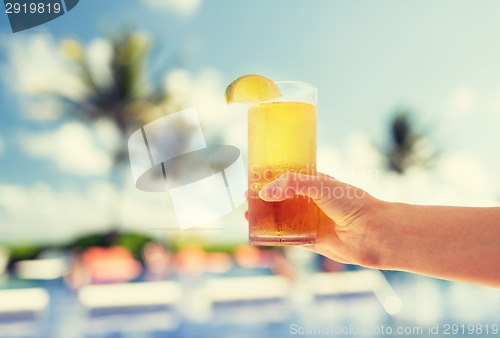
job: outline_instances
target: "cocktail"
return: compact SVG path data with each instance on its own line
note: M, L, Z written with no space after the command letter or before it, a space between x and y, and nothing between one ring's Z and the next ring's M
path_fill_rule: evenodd
M308 83L289 81L274 82L275 88L269 83L259 90L255 90L252 99L244 98L252 103L248 110L248 201L249 243L256 245L305 245L314 243L321 212L315 203L306 196L297 195L281 202L266 202L259 198L258 193L267 184L286 172L293 172L311 175L316 174L316 88Z

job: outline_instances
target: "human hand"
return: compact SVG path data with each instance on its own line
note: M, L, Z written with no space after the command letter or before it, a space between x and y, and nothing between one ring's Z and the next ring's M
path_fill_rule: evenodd
M500 287L500 271L498 267L500 252L498 241L500 237L500 207L474 207L434 206L387 202L374 198L363 190L337 180L325 174L317 174L312 176L294 173L287 173L265 186L259 193L260 198L269 202L281 201L296 195L308 196L323 211L318 229L316 243L306 248L339 262L359 265L372 268L407 271L444 279L474 283L496 287Z
M371 235L376 231L375 216L384 206L384 202L373 197L363 190L337 180L325 174L319 173L313 176L294 173L288 173L279 177L274 181L265 186L259 193L259 197L268 202L278 202L299 195L309 196L322 211L321 220L318 226L317 240L315 244L306 248L341 263L356 264L365 266L376 267L378 259L376 253L368 243L373 243Z

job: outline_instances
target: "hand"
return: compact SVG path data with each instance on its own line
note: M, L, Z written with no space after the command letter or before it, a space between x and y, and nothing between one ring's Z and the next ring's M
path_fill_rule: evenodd
M319 173L315 176L293 173L288 173L279 177L274 181L265 186L259 193L260 198L269 202L276 202L291 198L296 194L310 197L318 206L322 210L321 221L318 227L317 240L315 244L306 248L339 262L373 267L377 265L377 256L366 244L375 225L371 220L378 211L384 207L384 202L373 197L363 190L337 180L327 175Z
M432 206L387 202L376 199L363 190L339 181L327 175L321 174L311 176L294 173L286 173L264 187L258 195L265 201L281 201L297 194L310 197L323 212L318 229L317 240L315 244L306 248L339 262L389 270L398 270L417 273L439 278L486 285L500 288L500 271L499 267L500 247L497 242L500 237L500 207L478 207Z

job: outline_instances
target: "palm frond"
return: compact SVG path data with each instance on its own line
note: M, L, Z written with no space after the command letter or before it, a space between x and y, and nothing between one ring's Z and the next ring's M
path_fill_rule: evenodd
M386 160L386 165L388 170L401 174L405 173L409 168L413 166L430 167L437 156L439 152L435 150L427 149L429 144L426 133L417 128L412 111L405 109L401 109L396 111L390 121L388 133L388 145L384 151L384 156Z

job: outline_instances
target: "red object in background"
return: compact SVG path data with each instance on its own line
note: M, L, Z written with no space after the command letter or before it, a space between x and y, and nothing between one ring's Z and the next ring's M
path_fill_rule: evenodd
M112 247L108 248L96 247L92 247L85 251L82 256L83 267L90 278L91 283L110 283L127 282L139 276L142 270L140 262L136 260L128 250L122 247Z

